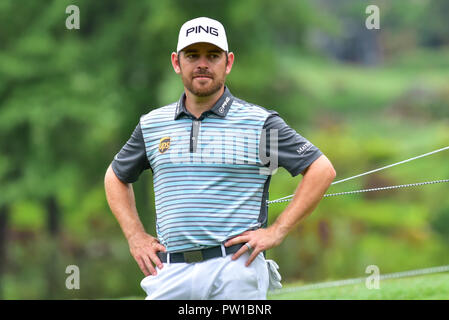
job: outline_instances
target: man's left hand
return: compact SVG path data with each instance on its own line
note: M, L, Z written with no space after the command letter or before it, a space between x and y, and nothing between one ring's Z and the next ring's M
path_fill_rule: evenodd
M245 265L249 266L259 253L277 246L282 242L283 238L279 234L275 228L271 227L269 228L263 228L252 231L246 231L239 235L227 241L224 245L227 247L240 243L249 244L251 248L251 253L249 258ZM236 260L243 254L250 249L247 245L243 245L232 257L232 260Z

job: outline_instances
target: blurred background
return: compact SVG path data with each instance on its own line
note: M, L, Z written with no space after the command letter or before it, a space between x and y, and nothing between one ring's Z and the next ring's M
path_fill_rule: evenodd
M128 245L106 202L103 184L104 173L114 156L128 139L143 113L178 100L183 89L181 79L171 70L170 55L176 46L179 27L189 19L205 15L220 20L226 27L230 49L237 56L227 84L234 96L279 112L289 125L321 149L334 164L338 180L399 161L449 145L449 2L444 0L369 0L273 1L269 0L191 1L148 1L2 0L0 4L0 299L48 299L145 297L140 285L143 275L129 252ZM449 264L449 201L447 184L438 184L416 188L325 198L314 213L292 232L280 246L267 252L268 257L276 260L286 284L298 280L309 282L363 276L367 265L376 265L384 273ZM328 192L442 179L449 177L448 151L331 187ZM151 171L146 171L134 185L139 213L148 233L155 235L155 215ZM284 168L272 177L270 200L292 194L302 176L292 178ZM380 8L380 30L367 30L365 8L372 3ZM67 265L77 265L80 271L80 290L68 290L65 285ZM66 6L76 4L80 11L80 30L66 28ZM274 221L287 204L271 204L269 210L270 221Z

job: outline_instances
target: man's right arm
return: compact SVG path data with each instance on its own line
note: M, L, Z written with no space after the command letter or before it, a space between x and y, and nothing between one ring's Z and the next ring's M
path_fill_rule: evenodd
M113 170L111 164L107 170L105 177L105 187L106 197L111 210L117 219L127 240L138 233L145 232L144 228L139 218L135 202L135 198L132 185L131 183L124 183L117 177Z
M157 239L146 233L143 225L140 220L135 203L135 199L132 184L122 182L115 174L111 166L108 167L105 177L105 187L106 197L111 210L118 222L129 244L130 251L143 273L147 276L151 274L156 275L157 273L153 265L153 263L161 270L163 266L156 253L159 251L165 251L165 247L159 243Z
M165 247L160 244L156 238L146 233L140 220L136 206L132 183L136 182L142 171L151 167L146 154L145 145L140 125L139 123L135 129L130 138L116 156L107 170L105 177L105 188L107 200L112 212L118 221L129 244L130 250L132 255L145 275L156 274L153 263L162 269L162 264L156 254L157 251L165 251Z

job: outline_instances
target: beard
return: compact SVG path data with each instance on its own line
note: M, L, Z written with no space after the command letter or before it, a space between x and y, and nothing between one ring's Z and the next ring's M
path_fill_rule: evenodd
M183 83L187 90L196 96L201 97L205 97L210 96L214 94L220 90L224 85L224 79L218 79L212 75L208 72L203 72L192 75L192 77L189 77L182 75L182 79ZM202 75L210 77L209 83L204 85L200 84L194 84L194 81L198 82L193 76L199 76Z

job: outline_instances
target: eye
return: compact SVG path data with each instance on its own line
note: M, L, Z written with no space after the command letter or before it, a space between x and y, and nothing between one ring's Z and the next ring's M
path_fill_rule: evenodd
M187 59L192 60L196 59L198 56L198 54L194 53L187 53L186 56Z

